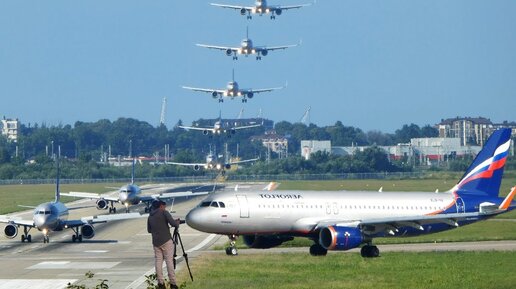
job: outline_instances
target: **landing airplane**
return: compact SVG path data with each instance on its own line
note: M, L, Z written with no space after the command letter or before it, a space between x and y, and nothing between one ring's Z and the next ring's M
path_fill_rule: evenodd
M247 56L252 54L256 54L256 60L261 60L262 56L267 56L269 51L279 50L281 49L285 49L298 46L298 44L291 45L277 46L254 46L253 41L249 38L247 30L246 38L242 40L242 41L239 47L221 46L202 44L196 44L197 46L211 49L215 49L225 51L227 56L233 56L233 60L237 60L239 55L243 55Z
M199 170L203 168L207 170L215 170L220 171L221 175L225 175L225 171L230 169L234 165L251 162L257 161L259 158L250 159L238 161L234 161L218 162L217 156L210 151L206 158L206 163L189 163L169 162L166 163L168 164L193 167L194 170Z
M177 127L189 130L195 130L202 131L204 135L209 135L207 134L212 133L213 135L217 135L226 134L230 137L231 135L235 134L237 130L247 129L252 128L259 127L263 124L257 124L244 126L240 126L226 127L219 114L219 118L215 123L213 127L208 127L186 126L179 126Z
M223 97L227 97L233 99L236 97L242 97L242 102L246 103L248 99L254 98L254 94L259 93L268 92L285 88L287 86L280 87L260 89L241 89L238 84L234 79L234 71L233 73L233 77L232 81L227 83L226 89L199 88L194 87L184 86L182 87L185 89L202 92L211 93L212 97L219 100L219 103L224 101Z
M116 213L115 203L119 203L125 206L127 214L129 211L129 206L144 203L145 205L145 213L149 212L151 205L154 200L165 200L180 197L205 195L209 192L198 192L194 193L190 191L188 192L184 192L164 193L149 195L141 195L142 189L134 183L134 160L133 160L131 180L131 183L123 186L118 190L118 197L112 197L107 195L85 192L75 192L63 193L60 195L79 198L93 199L97 200L96 205L97 209L102 210L109 209L109 213Z
M295 9L309 6L312 4L289 5L290 6L280 5L268 5L266 0L256 0L254 6L229 5L225 4L210 3L210 5L219 7L232 9L239 10L242 16L247 14L247 19L252 19L251 14L259 14L260 16L271 13L270 19L275 19L277 15L281 15L284 10Z
M452 229L496 216L514 209L513 199L516 193L514 186L506 198L498 197L504 166L510 146L511 129L500 129L493 133L459 182L450 190L444 193L404 192L383 193L379 192L312 191L230 192L219 193L209 196L187 214L186 221L189 226L203 232L228 235L232 244L226 250L227 255L236 255L235 239L241 234L245 243L252 248L272 248L292 239L296 236L307 237L315 242L309 249L311 255L326 255L328 250L349 250L363 245L360 252L363 257L379 257L379 249L373 245L373 238L394 236L401 237L428 234Z
M59 177L59 171L56 183L55 201L41 204L35 207L32 220L25 220L4 216L0 216L0 223L8 223L4 229L4 233L6 237L11 239L16 237L20 226L23 226L23 234L21 237L21 242L32 242L32 237L29 233L32 228L35 228L43 233L43 243L49 243L49 233L53 231L60 231L69 228L75 232L72 236L72 242L82 242L83 238L90 239L94 237L95 233L93 224L100 223L105 223L109 221L130 219L147 217L138 213L130 213L107 216L105 215L85 217L77 220L68 220L69 210L78 208L67 208L60 200Z

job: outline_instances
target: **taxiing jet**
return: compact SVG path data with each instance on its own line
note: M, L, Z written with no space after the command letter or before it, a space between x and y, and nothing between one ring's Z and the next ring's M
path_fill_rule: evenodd
M206 163L191 163L169 162L166 163L168 164L193 167L194 170L199 170L203 168L207 170L215 170L220 171L221 175L225 175L225 171L230 169L234 165L240 164L257 161L259 158L250 159L238 161L231 161L219 162L217 156L210 151L206 158Z
M164 193L149 195L142 195L142 190L138 185L134 184L134 161L133 159L132 170L131 183L123 186L118 189L118 193L115 197L107 195L87 192L75 192L63 193L60 195L79 198L93 199L96 200L96 205L97 209L102 210L109 209L109 213L116 213L115 203L119 203L125 206L126 210L126 213L129 212L129 206L144 203L145 205L145 213L149 212L151 205L154 200L165 200L180 197L204 195L208 194L210 192L198 192L194 193L190 191L188 192L184 192Z
M6 238L15 238L18 234L19 227L23 225L23 234L21 237L21 242L32 242L32 237L29 233L32 228L35 228L43 233L43 243L49 243L49 233L53 231L60 231L69 228L75 232L72 236L72 242L82 242L83 238L90 239L94 237L95 233L93 224L100 223L105 223L109 221L146 217L146 215L142 215L138 213L129 213L114 215L105 215L86 217L76 220L68 220L69 209L70 210L79 208L67 208L60 200L59 177L59 171L56 183L55 201L41 204L35 207L32 220L25 220L4 216L0 216L0 223L7 223L4 231Z
M202 44L196 44L197 46L211 49L215 49L225 51L227 56L233 56L233 60L237 60L239 55L244 55L247 57L248 55L255 54L256 56L256 60L261 60L262 56L267 56L269 51L285 49L292 47L298 46L298 44L291 45L277 46L254 46L253 41L249 37L247 31L246 38L242 40L239 47L221 46Z
M211 93L212 97L216 99L218 98L219 102L223 102L225 98L229 98L233 99L236 97L242 97L242 102L246 103L248 99L254 98L254 94L259 93L268 92L285 88L287 86L280 87L260 89L246 89L240 88L238 83L234 79L234 71L232 81L228 83L225 89L200 88L185 86L182 87L185 89L202 92Z
M271 14L270 18L275 20L276 15L281 15L284 10L294 9L301 8L306 6L310 6L312 4L288 5L290 6L282 5L268 5L266 0L256 0L254 6L231 5L225 4L210 3L210 5L219 7L232 9L240 11L241 15L247 15L247 19L252 19L251 14L258 14L261 16L264 14Z
M444 231L491 218L516 208L512 201L516 193L515 186L505 198L498 197L504 168L511 142L511 129L500 129L493 133L460 180L451 190L442 193L408 192L382 192L312 191L226 192L214 194L204 200L187 214L186 221L189 226L203 232L228 235L231 241L231 246L225 249L227 254L236 255L235 238L241 234L245 243L252 248L269 248L277 246L298 236L309 238L315 242L310 248L311 255L326 255L328 250L348 250L362 246L360 254L364 257L379 257L379 249L373 245L373 239L379 237L401 237L427 234Z
M208 127L186 126L179 126L177 127L189 130L195 130L202 131L204 135L212 134L215 135L227 134L229 137L234 134L235 134L237 130L247 129L252 128L259 127L263 124L258 124L242 126L237 126L227 127L222 120L222 119L219 113L219 118L212 127Z

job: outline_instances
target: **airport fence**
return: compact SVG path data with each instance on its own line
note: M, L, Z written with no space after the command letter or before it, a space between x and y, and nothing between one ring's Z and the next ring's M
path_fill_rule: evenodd
M316 180L335 180L358 179L398 179L421 178L428 176L427 172L392 172L390 173L356 173L334 174L289 174L267 175L248 175L228 174L227 181L244 182L275 181ZM189 183L210 182L217 178L217 174L207 174L202 176L165 177L141 178L136 178L135 183ZM106 179L60 179L60 184L80 184L103 183L128 183L128 178L108 178ZM55 184L55 179L13 179L9 180L0 180L0 185L40 184Z

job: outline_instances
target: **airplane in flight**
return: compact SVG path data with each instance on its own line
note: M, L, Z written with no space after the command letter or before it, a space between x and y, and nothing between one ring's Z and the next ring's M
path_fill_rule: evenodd
M49 233L53 231L61 231L68 228L73 230L72 242L82 242L83 238L90 239L95 236L94 224L118 220L132 219L146 217L146 215L142 215L138 213L127 213L115 215L104 215L85 217L75 220L68 220L69 210L77 209L79 208L69 208L60 201L59 174L59 164L58 169L56 185L55 200L51 202L44 203L34 207L32 220L26 220L4 216L0 216L0 223L7 223L4 229L4 233L6 237L12 239L18 235L19 227L23 226L23 233L21 236L21 242L32 242L32 237L29 233L32 228L35 228L43 233L43 243L49 243Z
M237 126L227 127L224 122L223 123L220 113L219 115L219 119L214 123L213 127L208 127L186 126L179 126L177 127L182 128L188 130L195 130L202 131L204 135L208 135L210 133L214 135L216 135L227 134L229 138L230 137L238 130L253 128L259 127L263 125L261 124L257 124L242 126Z
M145 205L145 213L149 212L151 205L154 200L166 200L181 197L205 195L210 192L192 192L190 191L184 192L164 193L148 195L142 195L142 189L134 183L134 159L133 161L132 168L131 183L123 186L118 189L117 196L113 197L105 194L101 194L85 192L75 192L63 193L60 195L72 197L90 199L95 199L97 209L102 210L109 209L109 213L116 213L115 203L119 203L125 206L127 214L129 211L129 206L144 203Z
M326 255L328 250L348 250L362 246L360 254L364 257L376 257L380 254L379 250L373 243L373 239L379 237L401 237L427 234L444 231L490 218L512 210L516 207L512 202L516 192L515 186L504 199L498 196L504 168L511 142L511 129L499 129L492 134L463 176L453 188L446 192L394 192L390 193L363 191L350 192L344 191L284 191L224 192L211 195L204 200L187 214L186 221L189 226L200 231L229 236L231 243L226 249L227 255L236 255L235 239L241 235L246 245L253 248L272 248L292 239L296 236L307 237L315 242L309 249L311 255Z
M191 87L187 86L183 86L184 89L201 92L211 93L213 98L218 98L219 103L223 102L225 98L229 98L233 99L236 97L242 97L242 102L246 103L248 99L254 98L254 94L273 91L285 88L287 86L280 87L260 89L246 89L240 88L238 83L234 79L234 70L233 75L232 81L228 82L228 83L225 89L201 88Z
M298 44L278 46L255 46L251 40L248 35L248 31L247 29L246 38L242 40L239 47L221 46L214 45L200 44L196 44L197 46L211 49L215 49L225 51L227 56L233 56L233 60L237 60L239 55L243 55L247 56L252 54L256 54L256 60L261 60L263 56L267 56L270 50L271 51L285 49L298 46Z
M210 150L209 154L207 155L205 163L191 163L169 162L166 163L168 164L193 167L194 170L199 170L203 168L207 170L215 170L220 171L221 175L225 175L225 171L231 169L232 166L245 163L257 161L259 158L250 159L237 161L231 161L227 160L224 162L219 162L218 159L219 157Z
M252 14L258 14L261 16L265 14L271 14L270 18L275 19L277 15L281 15L283 11L292 9L296 9L312 5L310 4L288 5L268 5L266 0L256 0L254 6L230 5L226 4L210 3L210 5L230 9L239 10L241 15L247 15L247 19L252 19Z

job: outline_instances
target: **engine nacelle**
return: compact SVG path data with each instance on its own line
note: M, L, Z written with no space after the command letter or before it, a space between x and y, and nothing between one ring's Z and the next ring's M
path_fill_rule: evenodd
M242 15L246 15L247 11L245 8L241 8L240 10L240 14Z
M225 163L224 168L227 170L231 169L231 164L226 164Z
M108 202L104 199L99 199L98 201L97 199L96 205L97 209L102 210L108 209Z
M234 52L230 49L226 49L226 52L225 52L227 56L231 56L233 53Z
M364 241L362 233L358 228L348 227L332 226L321 229L319 236L319 244L323 247L328 250L347 250L355 248L361 245Z
M243 235L243 240L246 245L251 248L266 249L278 246L282 244L284 242L293 240L293 237L287 236L270 235L266 236L254 235Z
M254 93L252 92L248 92L247 95L248 98L250 99L254 97Z
M231 129L230 128L229 133L232 135L236 134L236 130L235 129Z
M81 233L83 237L83 238L90 239L94 237L95 233L94 228L93 226L89 224L86 224L81 227Z
M215 98L219 97L218 96L218 93L215 91L212 92L212 97Z
M7 238L11 239L16 237L18 233L18 226L12 224L8 224L4 229L4 233Z
M193 167L195 171L198 171L200 168L200 166L198 165L194 165Z
M262 56L267 56L268 54L268 50L264 49L265 50L261 50L260 53Z
M210 134L209 133L209 131L207 130L203 130L203 134L206 135Z
M282 9L276 9L275 12L276 15L281 15L282 13Z

